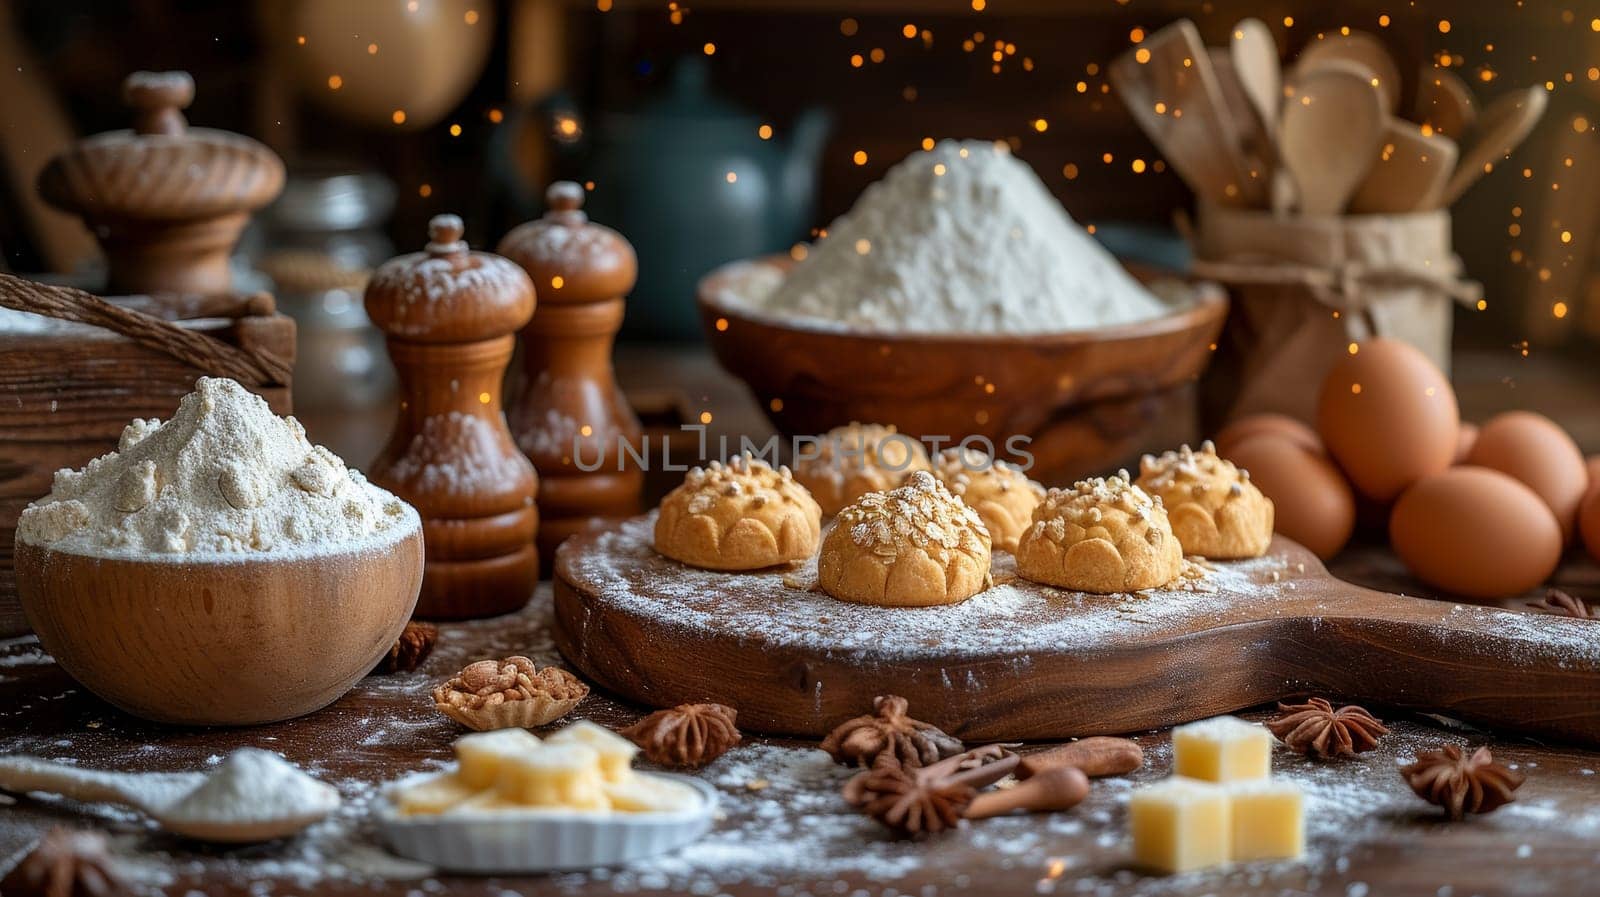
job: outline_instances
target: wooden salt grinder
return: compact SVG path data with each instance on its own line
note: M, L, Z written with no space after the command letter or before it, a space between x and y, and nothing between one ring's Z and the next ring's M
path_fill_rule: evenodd
M415 505L423 520L426 566L417 616L455 619L491 616L517 610L529 600L538 578L539 560L533 542L538 526L536 471L511 438L501 406L501 383L515 344L515 331L528 321L536 304L533 286L521 268L494 254L468 251L459 217L444 214L431 219L426 251L393 258L374 273L365 292L365 310L387 337L388 350L400 377L401 401L395 432L369 472L372 480Z
M542 473L538 502L544 516L537 543L547 566L558 544L596 517L630 516L638 512L644 472L626 462L619 442L638 446L642 432L639 421L615 381L610 352L624 315L625 297L637 280L637 260L631 244L615 230L590 222L581 208L585 190L574 182L556 182L547 189L545 217L518 226L503 238L496 250L521 265L541 291L542 305L523 332L524 378L507 414L518 444Z

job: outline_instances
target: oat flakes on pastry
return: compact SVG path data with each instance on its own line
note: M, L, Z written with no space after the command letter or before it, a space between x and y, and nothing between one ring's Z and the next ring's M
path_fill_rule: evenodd
M1234 559L1258 557L1266 552L1273 532L1274 504L1250 481L1248 473L1217 455L1213 444L1206 440L1196 452L1186 445L1158 456L1146 455L1141 460L1138 485L1163 502L1171 527L1185 553L1211 559Z
M990 533L993 548L1014 553L1020 536L1031 523L1033 511L1045 493L1043 486L1027 477L1021 470L980 450L959 446L946 449L933 459L934 473L945 486L979 514Z
M947 490L930 472L917 470L900 488L865 494L838 514L823 544L819 562L819 585L832 597L856 603L897 607L908 607L956 604L987 587L992 540L979 515Z
M1021 536L1016 553L1018 574L1028 579L1061 588L1106 594L1168 586L1180 576L1183 564L1182 548L1170 528L1162 502L1130 482L1125 472L1117 476L1079 481L1072 490L1051 489L1035 510L1031 526Z
M723 463L712 461L707 467L691 469L684 482L663 499L655 525L654 540L657 552L692 566L716 570L755 570L808 558L816 552L820 539L821 510L806 489L795 480L787 466L775 469L746 453Z
M834 428L820 438L814 448L796 457L795 478L809 490L827 516L831 516L866 493L884 491L901 485L913 471L931 469L925 449L920 442L896 431L893 426L854 423Z
M454 677L434 688L432 695L437 710L468 728L483 731L511 728L531 728L548 724L572 711L589 694L589 688L568 671L552 666L539 668L526 656L514 656L501 660L484 660L470 664Z

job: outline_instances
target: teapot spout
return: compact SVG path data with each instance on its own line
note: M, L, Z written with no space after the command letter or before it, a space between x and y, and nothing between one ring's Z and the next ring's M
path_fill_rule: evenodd
M801 113L796 119L784 154L779 180L785 224L783 229L786 239L802 239L808 232L814 212L820 158L833 126L832 116L827 110L819 107L813 107Z

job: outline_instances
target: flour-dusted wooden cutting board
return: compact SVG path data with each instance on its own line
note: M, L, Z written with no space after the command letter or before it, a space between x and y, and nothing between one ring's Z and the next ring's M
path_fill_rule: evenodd
M1308 550L1279 537L1262 559L1217 564L1181 589L1102 597L1047 588L1014 577L1009 555L995 555L996 586L958 606L922 609L875 608L839 602L813 589L815 563L797 570L736 574L701 571L661 557L652 548L653 514L573 537L558 550L555 568L555 639L562 653L588 677L618 694L657 707L711 699L737 708L741 726L752 731L818 736L870 707L873 696L890 692L907 697L916 715L968 740L1030 740L1131 732L1167 726L1307 693L1444 714L1490 727L1594 745L1600 743L1600 622L1482 608L1371 591L1334 579Z

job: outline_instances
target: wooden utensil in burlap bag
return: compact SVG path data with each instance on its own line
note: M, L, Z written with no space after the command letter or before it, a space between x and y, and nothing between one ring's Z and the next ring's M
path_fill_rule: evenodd
M1233 299L1228 321L1203 388L1204 417L1208 430L1242 414L1275 411L1313 422L1319 388L1335 359L1348 352L1348 344L1374 335L1401 339L1423 350L1443 371L1449 372L1453 303L1475 304L1482 293L1479 284L1461 278L1461 260L1451 251L1450 214L1443 210L1401 214L1328 217L1278 217L1265 211L1226 208L1203 203L1198 211L1198 227L1188 228L1195 275L1227 286Z

